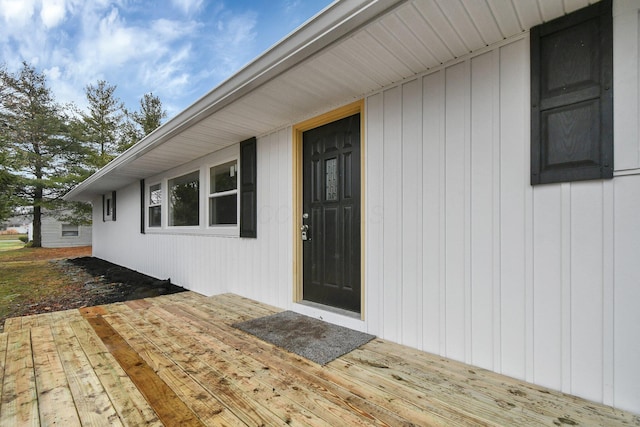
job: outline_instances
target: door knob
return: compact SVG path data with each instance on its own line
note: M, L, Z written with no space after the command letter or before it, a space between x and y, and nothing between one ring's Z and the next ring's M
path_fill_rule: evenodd
M305 224L300 227L301 233L301 240L306 241L311 240L309 236L308 237L308 232L309 226Z

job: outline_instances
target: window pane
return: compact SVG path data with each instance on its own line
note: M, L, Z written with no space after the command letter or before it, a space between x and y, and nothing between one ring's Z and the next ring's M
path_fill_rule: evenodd
M233 159L233 161L210 168L210 194L215 194L213 193L228 191L237 189L237 161Z
M149 207L149 226L152 227L160 227L161 225L161 206L151 206L153 207Z
M326 201L338 201L338 182L337 159L335 158L332 159L327 159L325 162L325 177Z
M152 205L160 205L162 201L161 186L160 184L157 184L149 187L149 204Z
M209 208L210 216L209 225L237 224L237 194L232 194L226 196L210 198L209 203L210 203Z
M79 230L78 225L68 224L62 224L62 236L71 236L75 237L79 236Z
M199 225L199 172L198 171L170 180L168 184L169 190L169 226L194 226Z

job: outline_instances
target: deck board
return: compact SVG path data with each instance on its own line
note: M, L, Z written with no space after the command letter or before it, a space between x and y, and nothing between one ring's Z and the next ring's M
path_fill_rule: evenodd
M246 393L261 401L277 404L279 399L275 399L274 395L283 396L301 408L300 413L307 418L302 422L316 425L313 418L320 418L323 423L333 425L371 425L363 420L359 416L349 413L336 416L340 409L340 404L316 393L311 384L301 381L291 384L291 377L276 370L270 369L255 358L247 356L240 350L229 345L212 334L189 325L180 329L173 328L176 333L172 337L208 364L215 367L227 378L232 378L244 388ZM156 308L144 314L146 318L157 327L161 326L162 319L175 320L180 318L165 311ZM294 419L297 414L293 414L289 419ZM312 413L313 417L306 414Z
M232 327L232 323L275 313L278 309L246 298L230 294L207 297L189 292L147 299L7 320L4 333L0 334L0 425L89 425L203 425L228 426L265 425L327 426L342 425L367 426L456 425L465 426L558 425L640 425L640 417L636 415L379 339L373 341L323 366L314 363Z
M124 426L99 378L90 363L71 327L68 323L55 323L52 328L55 344L57 348L81 423L84 426Z
M42 425L62 425L66 427L81 426L80 419L76 410L70 388L54 340L50 326L39 326L31 329L31 341L35 371L38 405Z
M81 320L76 320L69 323L86 355L89 362L98 376L118 415L125 425L132 426L158 426L162 425L157 415L113 356L88 324Z
M34 364L32 353L30 334L30 330L18 330L7 333L7 348L0 413L0 425L39 426L38 401L36 391Z

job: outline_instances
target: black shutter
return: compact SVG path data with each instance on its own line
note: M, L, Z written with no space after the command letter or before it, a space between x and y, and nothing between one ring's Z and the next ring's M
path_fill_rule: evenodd
M106 220L106 198L104 194L102 196L102 221L105 222Z
M112 215L111 217L112 221L116 221L116 193L114 190L112 193L112 203L111 201L112 207Z
M531 185L537 184L606 178L613 177L613 63L612 52L613 48L611 0L604 0L591 6L533 28L531 34Z
M140 232L141 234L145 234L145 180L143 179L141 180L140 181Z
M257 142L255 137L240 143L240 237L244 237L257 238L257 233L257 156Z

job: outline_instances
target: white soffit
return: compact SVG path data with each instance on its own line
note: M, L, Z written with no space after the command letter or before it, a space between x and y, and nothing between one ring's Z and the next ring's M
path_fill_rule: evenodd
M85 200L185 163L250 137L262 135L349 102L397 82L422 73L475 51L526 31L531 27L587 6L596 1L582 0L422 0L405 1L387 0L342 0L334 3L256 60L101 170L67 195L69 200Z

